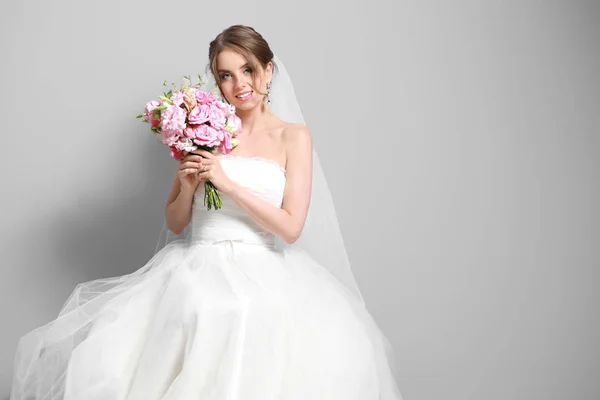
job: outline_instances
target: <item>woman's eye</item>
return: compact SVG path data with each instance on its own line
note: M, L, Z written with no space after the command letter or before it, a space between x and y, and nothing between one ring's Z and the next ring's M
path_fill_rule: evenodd
M229 73L225 73L220 76L220 77L222 80L226 78L227 76L228 78L230 74ZM244 72L247 72L252 73L252 68L249 67L245 69Z

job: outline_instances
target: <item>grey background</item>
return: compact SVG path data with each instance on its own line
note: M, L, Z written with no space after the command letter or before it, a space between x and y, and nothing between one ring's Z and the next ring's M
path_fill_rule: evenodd
M13 355L19 335L54 318L75 285L84 280L124 274L140 268L151 257L162 222L162 213L175 163L135 116L160 89L160 82L202 70L209 40L234 22L251 25L264 35L290 72L335 199L348 252L368 307L395 347L399 386L405 400L600 399L600 314L599 310L600 164L600 2L410 2L406 1L330 2L233 1L223 2L177 1L52 1L4 1L0 17L2 149L0 160L2 203L0 306L0 398L8 397Z

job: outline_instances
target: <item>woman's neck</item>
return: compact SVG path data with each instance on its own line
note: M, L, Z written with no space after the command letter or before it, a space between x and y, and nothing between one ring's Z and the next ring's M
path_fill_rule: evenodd
M249 136L258 131L262 131L274 115L264 104L262 104L250 110L246 110L236 109L237 116L241 119L242 125L242 131L244 136Z

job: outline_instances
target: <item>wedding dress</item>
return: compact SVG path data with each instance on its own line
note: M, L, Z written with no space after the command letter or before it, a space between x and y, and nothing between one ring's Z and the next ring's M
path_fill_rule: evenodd
M171 242L154 255L144 266L131 274L78 284L55 320L24 335L19 342L16 354L11 400L276 400L400 400L401 396L394 379L391 346L361 301L303 250L274 248L274 235L263 230L226 195L221 194L225 206L219 211L207 211L203 204L204 185L200 185L195 193L189 239ZM287 171L273 161L256 157L221 155L220 161L227 176L277 208L281 206Z

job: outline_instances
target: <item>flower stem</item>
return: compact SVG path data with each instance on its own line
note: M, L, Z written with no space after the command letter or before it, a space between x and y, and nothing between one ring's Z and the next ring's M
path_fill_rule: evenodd
M205 187L204 204L209 211L213 208L218 211L223 205L223 203L215 186L209 181L205 182Z

